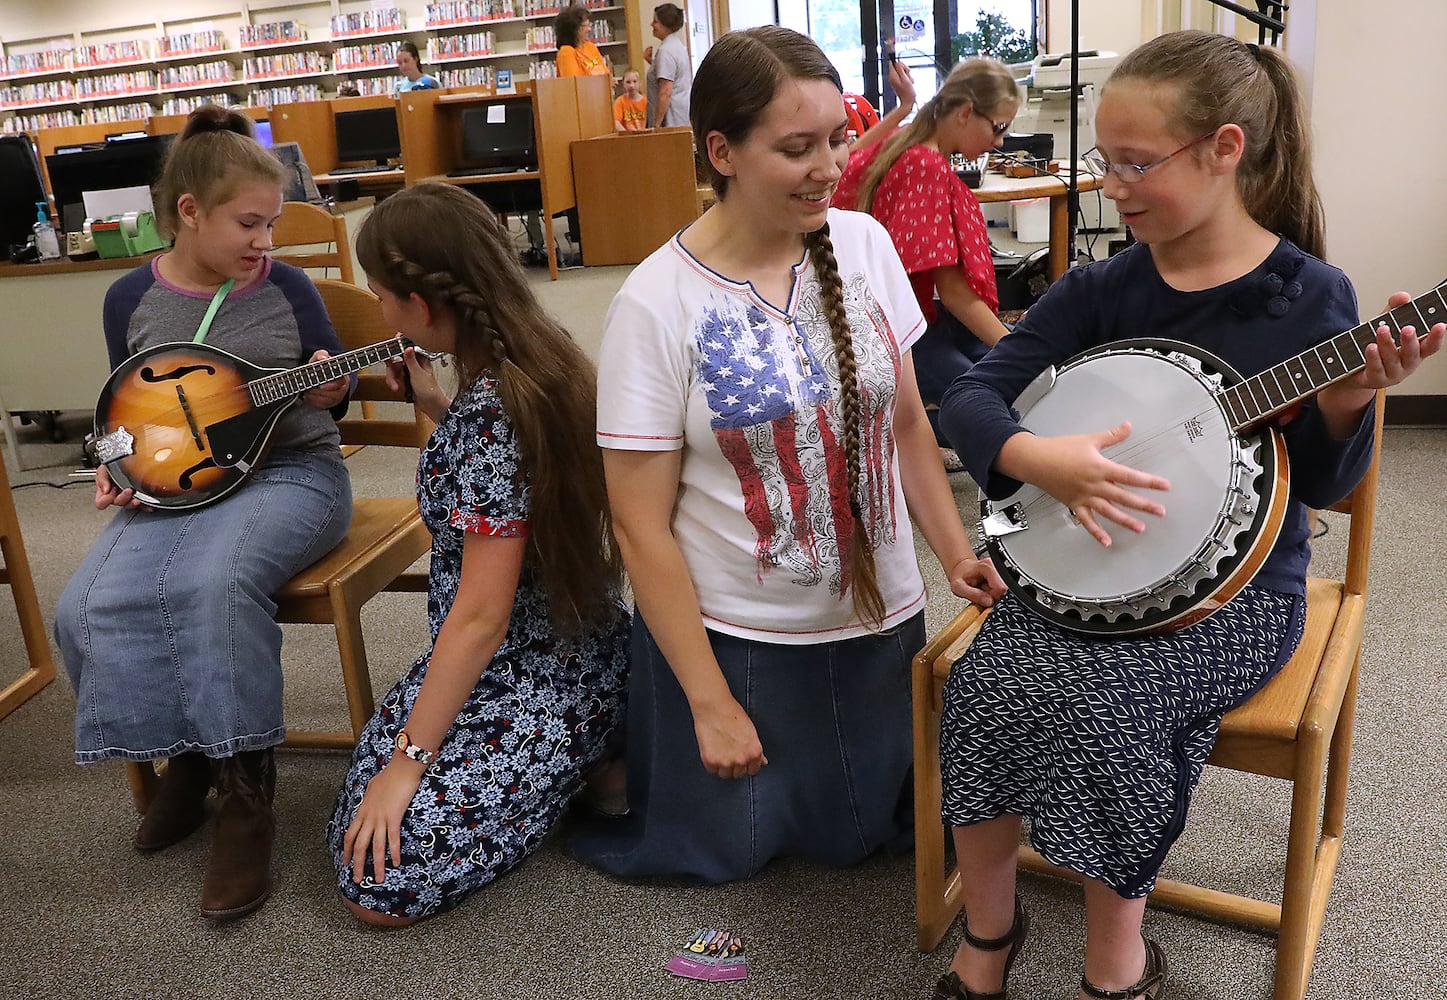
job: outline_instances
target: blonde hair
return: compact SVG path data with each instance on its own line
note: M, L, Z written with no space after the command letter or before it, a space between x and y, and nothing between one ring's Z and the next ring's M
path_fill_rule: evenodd
M453 185L425 181L386 198L367 216L357 236L357 258L370 279L402 299L418 293L430 308L450 312L457 326L456 354L464 389L488 370L495 375L506 411L517 436L522 464L530 484L528 558L548 595L552 625L564 634L577 634L611 616L622 581L622 562L613 546L601 455L595 439L596 371L591 361L566 330L544 312L533 294L504 225L479 198Z
M887 139L866 170L858 191L855 210L870 212L880 183L906 149L930 139L941 121L959 107L968 104L981 114L992 119L1007 105L1018 103L1018 87L1006 66L996 59L976 57L962 61L953 69L936 95L920 108L910 126L897 131Z
M696 74L690 96L691 122L697 148L704 151L708 134L718 130L733 143L744 142L774 98L780 84L789 79L826 79L841 91L840 117L842 121L842 86L837 71L812 39L790 29L769 25L724 34L705 57ZM878 582L874 553L860 503L863 408L854 344L844 305L844 290L827 223L804 239L819 284L822 304L829 325L839 376L839 409L853 528L851 539L838 538L842 589L851 595L855 615L871 628L881 626L886 610ZM700 159L708 179L721 200L726 199L729 179L718 173L706 156Z
M252 121L242 113L209 104L196 109L170 147L161 174L153 190L157 227L163 236L174 239L178 228L177 202L189 192L203 210L209 211L229 200L247 183L269 183L283 189L287 180L285 170L279 160L255 141Z
M1325 257L1325 223L1323 206L1312 175L1309 123L1292 66L1278 51L1211 32L1185 30L1156 37L1133 50L1112 73L1101 93L1123 81L1136 80L1175 87L1172 128L1184 141L1211 133L1225 124L1238 124L1245 136L1244 150L1236 172L1236 185L1248 214L1262 227L1287 239L1317 258Z

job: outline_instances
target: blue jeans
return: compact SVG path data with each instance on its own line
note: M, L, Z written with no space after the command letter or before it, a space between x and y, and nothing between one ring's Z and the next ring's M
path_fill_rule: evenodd
M216 758L275 745L285 737L282 716L281 632L271 595L295 574L333 548L345 534L351 515L351 483L338 453L276 452L232 495L199 510L181 513L126 508L116 513L65 588L56 611L55 636L77 697L76 760L83 764L113 757L146 761L194 750Z
M911 348L911 356L921 397L927 408L927 415L940 447L952 447L940 430L938 422L938 407L945 392L954 380L978 363L989 352L989 346L979 339L940 303L936 301L937 318Z

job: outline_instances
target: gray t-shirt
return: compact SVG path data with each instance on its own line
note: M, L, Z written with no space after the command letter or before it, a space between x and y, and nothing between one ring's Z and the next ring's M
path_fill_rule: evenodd
M318 348L335 355L343 350L315 286L303 271L267 257L264 273L247 286L231 291L217 314L204 343L266 368L294 368L304 363ZM110 287L105 300L103 322L112 369L140 350L160 344L190 342L210 304L211 296L184 290L163 281L155 259L124 275ZM345 402L330 413L301 402L291 407L280 420L271 438L272 447L308 451L337 449L340 440L335 421L346 409Z
M683 28L667 36L656 47L652 63L647 69L648 124L652 127L686 127L690 125L690 110L689 99L692 81L692 68L687 50L681 35ZM660 79L673 81L672 95L663 121L656 121L656 110L658 106L658 86Z

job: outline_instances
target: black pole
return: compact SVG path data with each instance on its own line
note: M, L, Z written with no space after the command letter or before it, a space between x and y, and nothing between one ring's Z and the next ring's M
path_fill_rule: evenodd
M1078 140L1078 121L1080 94L1079 89L1079 32L1080 0L1071 0L1072 17L1070 61L1071 65L1070 80L1071 95L1070 104L1070 148L1069 179L1067 199L1067 269L1075 264L1077 231L1076 227L1079 210L1079 191L1077 174L1079 157Z

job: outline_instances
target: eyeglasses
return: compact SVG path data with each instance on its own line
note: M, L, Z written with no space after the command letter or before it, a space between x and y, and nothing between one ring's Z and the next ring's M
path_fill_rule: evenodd
M1164 164L1183 152L1212 137L1217 133L1213 130L1191 141L1163 157L1144 165L1129 163L1112 163L1106 159L1094 148L1080 158L1094 175L1103 176L1108 172L1114 173L1117 178L1126 184L1135 184L1143 179L1147 171Z
M1011 122L997 123L992 119L972 107L972 112L982 118L989 123L994 136L999 137L1005 135L1010 126Z

